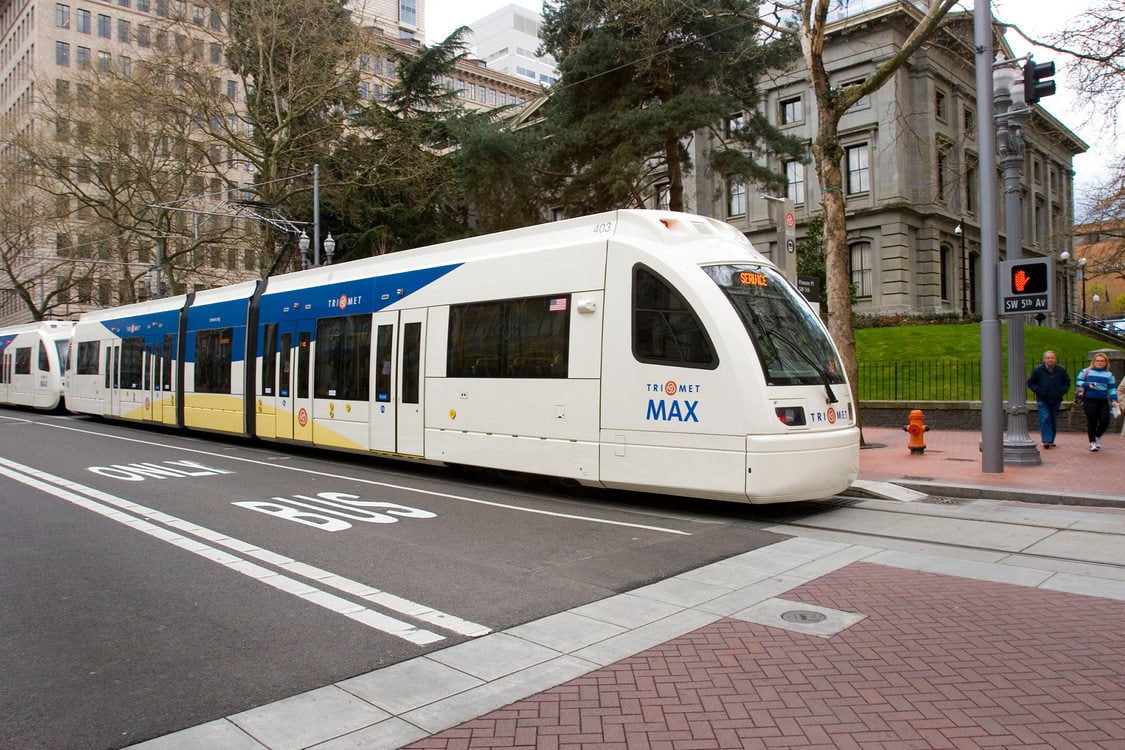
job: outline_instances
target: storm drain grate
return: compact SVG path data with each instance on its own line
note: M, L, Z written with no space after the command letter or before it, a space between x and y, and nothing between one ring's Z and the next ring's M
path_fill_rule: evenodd
M931 504L935 504L953 506L959 506L971 502L972 498L960 498L937 496L928 496L924 499L920 500L916 502Z

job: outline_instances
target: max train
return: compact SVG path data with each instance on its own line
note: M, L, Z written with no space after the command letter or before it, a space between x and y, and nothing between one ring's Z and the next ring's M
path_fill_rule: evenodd
M769 261L729 224L674 212L620 210L85 314L74 327L65 385L65 406L73 412L389 456L543 474L590 485L752 503L793 501L830 496L846 489L858 474L859 435L850 390L837 352L816 313Z
M63 374L66 368L70 339L75 323L60 321L45 321L36 323L0 328L0 404L6 404L52 410L60 405L63 393Z

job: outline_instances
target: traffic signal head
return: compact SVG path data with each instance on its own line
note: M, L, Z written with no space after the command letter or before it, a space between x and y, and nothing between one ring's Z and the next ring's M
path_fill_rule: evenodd
M1040 262L1017 263L1010 266L1008 280L1011 295L1021 295L1044 294L1048 293L1048 285L1049 269L1047 263Z
M1024 99L1027 104L1033 104L1039 101L1042 97L1056 94L1056 85L1054 81L1049 79L1055 75L1055 66L1054 62L1034 63L1029 59L1023 69L1024 91Z

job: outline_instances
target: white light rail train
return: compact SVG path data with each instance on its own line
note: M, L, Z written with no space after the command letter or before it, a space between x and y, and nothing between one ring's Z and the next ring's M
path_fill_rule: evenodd
M446 464L470 465L571 479L583 485L751 503L785 502L827 497L845 490L858 475L859 435L849 388L837 352L814 310L738 230L720 221L674 212L623 210L324 267L82 315L74 328L65 383L65 405L76 413Z
M21 406L52 410L61 405L63 394L63 380L74 322L44 321L35 323L0 328L0 404Z

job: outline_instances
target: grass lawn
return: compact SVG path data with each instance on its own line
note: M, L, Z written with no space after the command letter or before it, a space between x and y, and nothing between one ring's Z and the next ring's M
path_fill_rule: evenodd
M856 331L857 359L860 366L860 399L899 400L979 400L980 324L968 324L924 325L860 329ZM1113 347L1098 340L1067 331L1030 324L1025 326L1026 373L1041 362L1043 351L1052 349L1072 377L1089 362L1089 351ZM1001 377L1005 394L1007 389L1007 326L1002 322L1000 326L1002 341Z
M859 362L876 361L951 359L956 360L976 360L980 358L980 324L952 324L948 325L924 325L861 329L856 331L857 358ZM1089 351L1113 347L1098 340L1068 331L1034 325L1025 325L1025 351L1029 365L1040 363L1044 350L1053 349L1060 359L1067 361L1088 360ZM1001 322L1003 357L1007 357L1007 326Z

